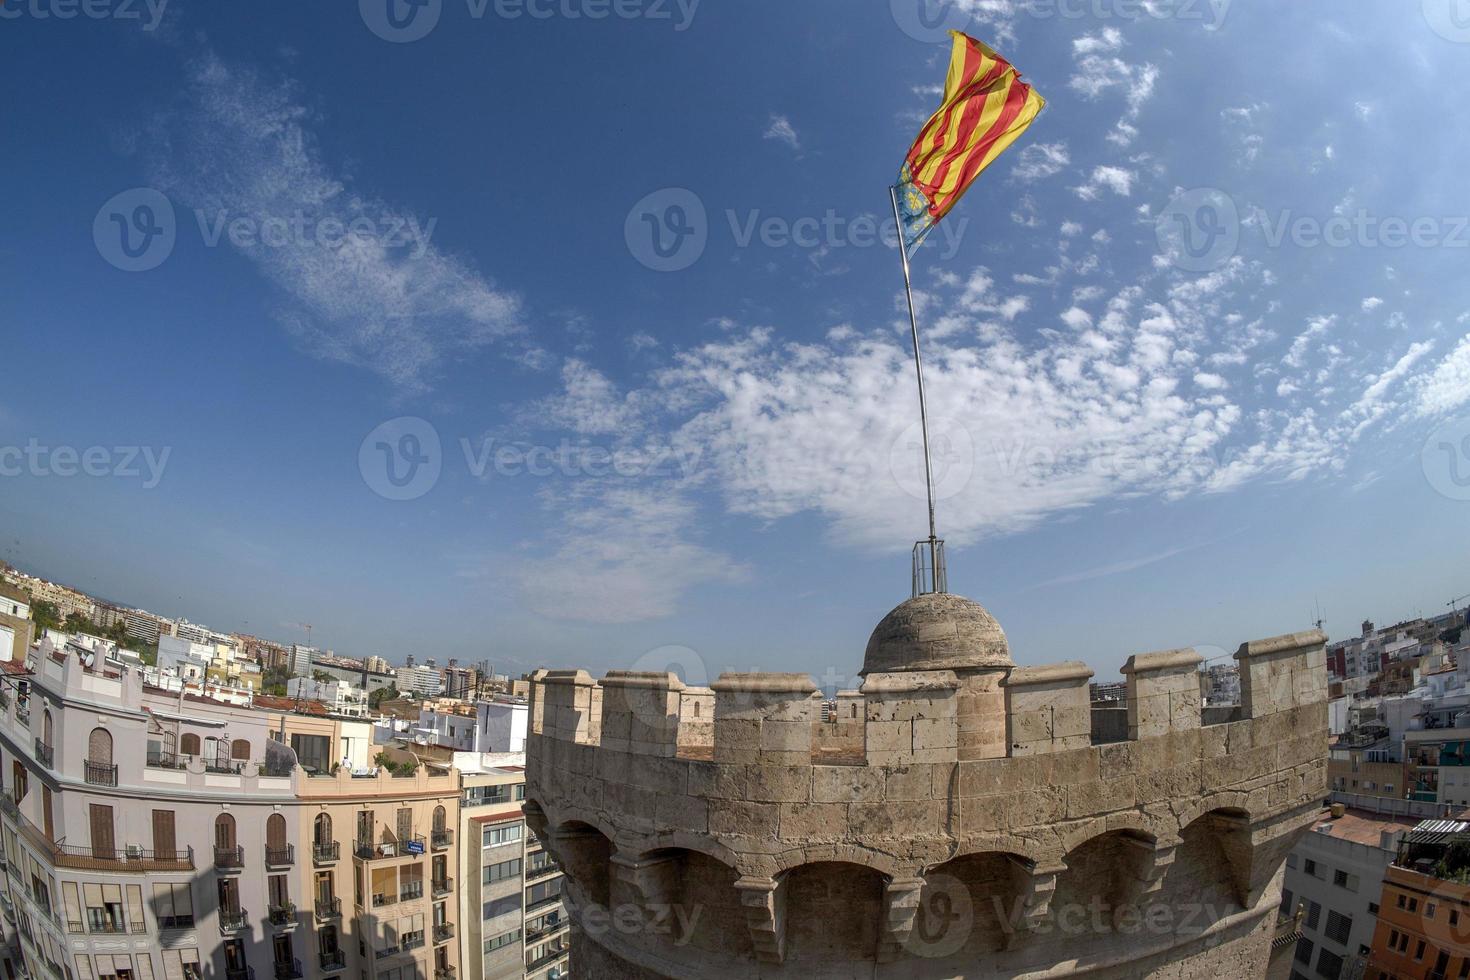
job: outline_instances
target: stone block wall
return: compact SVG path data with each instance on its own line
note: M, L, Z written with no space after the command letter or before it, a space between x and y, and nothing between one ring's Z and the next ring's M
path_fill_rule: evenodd
M632 977L943 977L1004 975L1237 976L1263 962L1285 854L1314 820L1325 794L1326 708L1325 636L1315 631L1244 644L1237 654L1245 697L1239 719L1208 724L1200 706L1196 653L1185 650L1135 656L1128 661L1127 738L1094 746L1085 664L1011 668L1003 680L1005 757L966 759L957 732L957 700L964 681L948 670L873 673L846 703L862 705L861 752L839 760L825 756L821 705L810 677L798 674L725 674L706 692L685 688L671 675L612 673L599 684L582 671L553 671L537 677L528 754L528 815L568 871L567 890L580 945ZM1133 915L1161 913L1174 927L1129 931ZM588 915L625 915L628 929L584 927ZM1081 931L1067 929L1068 914L1102 904ZM951 937L936 915L954 909Z

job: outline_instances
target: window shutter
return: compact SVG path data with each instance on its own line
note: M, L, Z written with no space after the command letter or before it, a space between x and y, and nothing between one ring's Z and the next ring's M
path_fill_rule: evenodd
M75 960L78 977L82 980L94 980L94 975L90 956L83 954L77 954Z
M83 921L77 883L72 881L64 881L62 891L68 922L79 923Z
M185 980L179 950L163 950L164 980Z
M159 919L173 918L176 914L174 909L173 894L173 887L168 884L153 884L152 890L155 914Z
M103 905L102 892L102 886L97 883L85 883L83 886L83 893L85 904L88 908L99 908Z
M131 884L127 886L127 899L129 924L135 932L146 929L141 885Z
M138 980L154 980L154 974L150 954L146 953L136 953Z

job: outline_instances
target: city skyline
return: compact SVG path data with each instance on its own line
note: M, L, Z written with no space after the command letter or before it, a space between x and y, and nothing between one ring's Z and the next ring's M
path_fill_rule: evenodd
M1308 628L1321 610L1333 639L1470 591L1449 538L1462 521L1470 469L1470 300L1461 276L1470 199L1451 171L1467 140L1434 95L1464 89L1467 40L1431 1L1420 8L1153 4L1145 15L1103 4L1076 18L1017 3L953 3L931 22L912 4L628 4L603 19L447 2L417 39L356 9L222 8L177 0L141 17L41 17L42 1L11 12L16 68L49 84L9 112L18 145L10 253L39 259L32 276L15 260L0 305L18 372L0 399L0 558L132 605L274 639L310 620L315 645L345 652L604 669L695 655L711 674L730 668L855 672L870 625L909 593L908 548L926 532L897 254L881 243L887 192L918 123L934 107L950 26L1000 44L1050 105L914 258L940 461L939 531L949 539L950 587L994 612L1022 665L1082 657L1099 667L1170 646L1228 649L1241 637Z

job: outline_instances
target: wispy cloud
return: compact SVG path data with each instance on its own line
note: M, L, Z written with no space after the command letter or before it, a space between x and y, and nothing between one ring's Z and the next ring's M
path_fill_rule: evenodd
M434 219L377 198L332 169L311 125L316 121L291 82L228 63L207 52L190 65L179 109L158 118L152 127L148 160L156 186L208 224L241 219L258 228L300 222L306 233L287 232L278 242L248 241L234 245L280 291L276 317L311 354L377 372L402 393L427 390L448 357L500 344L522 362L536 354L522 332L520 299L423 238ZM374 233L341 236L340 244L323 244L316 230L354 228L355 224ZM419 228L418 238L404 241L404 231Z
M763 135L764 139L777 141L785 144L798 154L801 150L801 141L795 128L787 116L772 113L769 124Z

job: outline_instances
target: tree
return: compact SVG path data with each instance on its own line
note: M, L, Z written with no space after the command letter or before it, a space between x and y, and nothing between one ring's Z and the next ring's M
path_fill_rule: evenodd
M89 618L77 612L72 612L66 616L64 624L65 630L70 633L93 633L96 627Z
M313 680L323 683L332 683L337 679L325 671L317 670L312 673Z
M60 630L63 625L57 606L49 601L41 600L31 604L31 618L36 623L38 635L46 629Z
M368 704L370 709L375 711L379 710L383 701L388 700L393 700L399 698L399 693L393 685L388 687L380 688L369 693L368 698Z

